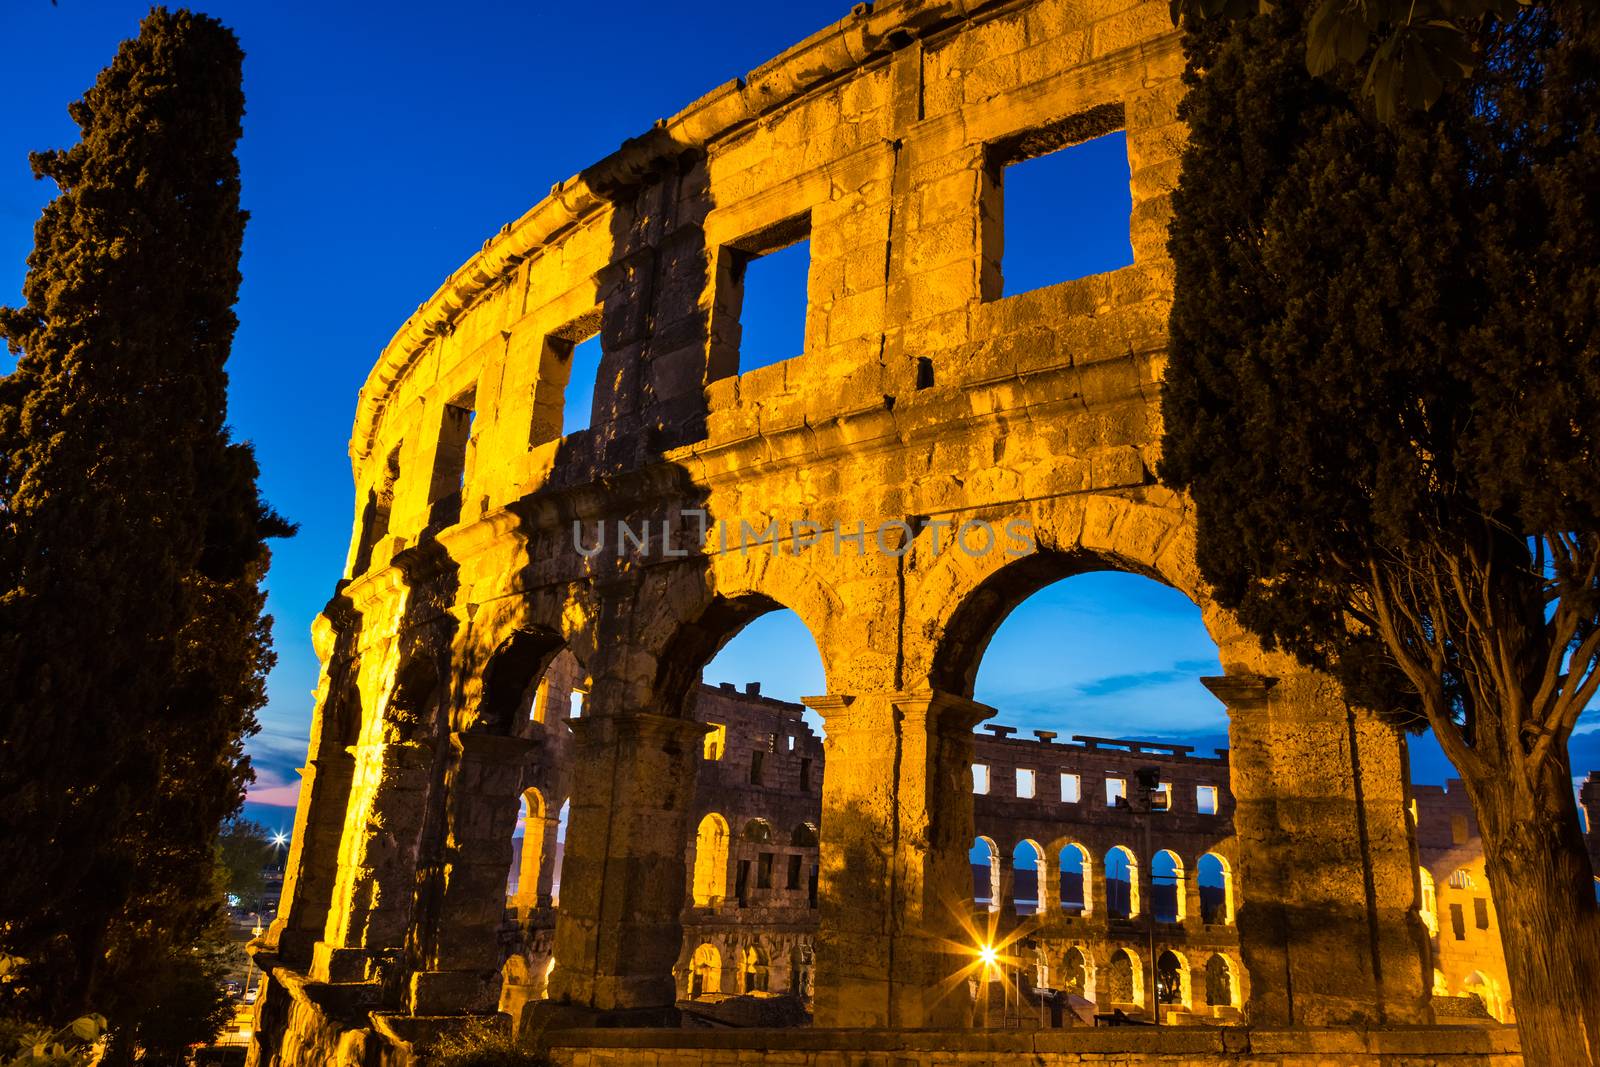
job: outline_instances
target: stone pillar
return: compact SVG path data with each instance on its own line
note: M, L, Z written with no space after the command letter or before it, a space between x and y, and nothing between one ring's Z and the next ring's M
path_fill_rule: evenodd
M672 973L680 952L688 843L696 768L706 727L699 722L646 713L601 713L569 723L575 736L574 769L555 940L556 967L550 978L550 1000L571 1009L572 1020L602 1024L659 1024L674 1020L676 989Z
M976 957L951 948L973 940L963 921L970 922L971 875L967 857L973 838L971 785L972 729L994 709L942 691L826 696L805 700L825 718L827 766L823 789L819 925L814 1005L816 1025L826 1027L912 1027L964 1025L967 1013L965 981L957 978Z
M515 903L520 912L551 907L554 850L559 826L559 815L547 814L528 818L524 825L523 845Z
M407 1007L413 1015L494 1012L499 999L500 955L498 932L505 917L505 892L511 858L511 842L518 814L523 767L535 741L483 733L451 733L451 765L446 775L445 850L441 882L422 967L408 976Z
M999 875L999 884L998 897L995 902L996 909L1001 917L1002 929L1008 930L1014 928L1017 922L1017 914L1015 896L1015 881L1014 856L1001 846L996 858Z
M1183 907L1183 926L1193 930L1203 930L1205 924L1199 888L1199 855L1184 858L1185 866L1181 888Z
M378 978L373 965L380 957L398 952L404 943L413 891L418 843L434 746L429 742L366 743L355 747L355 769L351 792L351 816L346 822L339 850L339 862L322 940L313 947L311 978L327 982L360 982Z
M1043 918L1057 915L1061 909L1060 882L1060 850L1046 844L1041 846L1045 854L1040 857L1037 878L1039 900L1038 907L1038 915Z
M1431 1022L1425 977L1426 940L1415 906L1402 744L1395 732L1364 710L1348 707L1331 678L1307 670L1288 670L1279 678L1240 674L1202 680L1230 709L1231 777L1239 855L1235 886L1241 950L1250 979L1249 1018L1252 1025L1366 1026Z
M351 793L355 762L349 750L339 749L323 753L300 770L301 788L278 911L265 938L265 948L276 952L281 963L302 969L310 964L314 945L324 934L337 873L339 852Z

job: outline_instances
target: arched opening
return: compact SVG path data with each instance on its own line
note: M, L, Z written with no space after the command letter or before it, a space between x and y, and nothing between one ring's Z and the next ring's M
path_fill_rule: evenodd
M544 881L545 840L547 828L545 799L538 787L530 787L523 792L519 814L518 825L513 845L514 859L512 884L509 889L512 905L519 908L532 909L548 903L550 892Z
M1014 847L1012 855L1012 898L1017 916L1032 916L1040 910L1042 895L1042 851L1037 844L1029 840L1023 840Z
M691 999L721 993L721 956L716 947L709 943L702 943L696 949L691 960L689 995Z
M725 899L729 856L730 834L726 820L718 813L708 813L701 821L696 833L692 900L695 907L719 908Z
M1114 919L1129 919L1140 914L1138 865L1132 852L1124 846L1115 846L1106 854L1105 865L1106 903L1108 917Z
M1077 945L1069 948L1064 956L1061 979L1061 990L1066 994L1091 1001L1095 999L1095 978L1092 966L1082 950Z
M1433 876L1426 868L1419 867L1419 915L1432 936L1439 933L1438 918L1437 888Z
M1086 848L1076 843L1064 845L1059 855L1059 892L1062 911L1070 915L1091 915L1093 910L1090 892L1092 881L1092 861Z
M802 822L795 827L791 835L791 844L797 847L814 848L818 846L818 831L816 826L809 822Z
M764 994L768 992L770 976L769 956L763 947L757 944L746 949L744 953L742 975L743 993L748 994Z
M1231 870L1226 860L1218 854L1209 852L1201 856L1197 864L1197 887L1203 922L1209 925L1231 925L1234 921L1234 903Z
M975 840L970 855L974 888L974 903L979 908L994 912L1000 911L1002 895L998 846L990 839L979 835Z
M1238 992L1232 966L1226 956L1219 952L1211 956L1206 965L1206 1005L1212 1008L1233 1008L1238 1006Z
M1479 971L1474 971L1463 981L1463 989L1466 994L1477 998L1482 1004L1486 1012L1497 1021L1505 1022L1505 1007L1499 983L1496 979Z
M1120 948L1113 953L1106 970L1104 985L1105 1002L1100 1006L1114 1008L1141 1007L1144 1003L1144 975L1142 963L1132 949Z
M1179 953L1171 949L1164 949L1157 955L1156 978L1157 1001L1162 1005L1187 1006L1189 1002L1189 971L1187 963Z
M1158 923L1180 923L1185 919L1184 865L1178 855L1170 850L1163 850L1156 853L1151 862L1151 909Z

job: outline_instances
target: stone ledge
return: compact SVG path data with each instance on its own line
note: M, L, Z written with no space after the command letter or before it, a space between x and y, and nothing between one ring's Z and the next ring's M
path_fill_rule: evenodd
M900 1053L938 1055L943 1063L962 1053L1001 1053L1035 1056L1042 1063L1069 1063L1084 1057L1116 1056L1123 1063L1182 1061L1222 1062L1247 1058L1253 1063L1335 1062L1354 1064L1453 1060L1510 1065L1521 1063L1515 1028L1451 1027L1435 1026L1356 1030L1316 1029L1292 1030L1192 1027L1124 1027L1034 1031L831 1029L760 1030L656 1030L622 1029L572 1030L547 1034L546 1043L559 1064L574 1062L578 1050L661 1054L703 1052L720 1061L726 1053L771 1052L820 1054L793 1062L832 1061L837 1053ZM672 1055L672 1063L690 1062L683 1056Z

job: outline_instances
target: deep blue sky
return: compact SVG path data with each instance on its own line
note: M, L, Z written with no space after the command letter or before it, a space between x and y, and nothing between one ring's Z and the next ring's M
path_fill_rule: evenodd
M341 572L351 528L352 486L346 449L357 390L381 348L408 314L504 223L521 215L551 187L695 98L849 12L846 0L797 0L779 5L493 4L218 2L197 4L237 30L246 53L247 116L240 151L248 224L229 416L237 435L256 444L266 498L302 526L298 538L277 545L269 587L280 659L253 751L260 779L251 813L278 827L291 813L259 802L291 802L295 768L303 761L317 667L307 630ZM1219 706L1192 678L1217 667L1192 605L1148 582L1090 577L1066 582L1029 600L1002 632L980 678L979 698L1002 707L1002 721L1073 732L1182 734L1220 745L1226 730ZM147 5L109 0L7 0L0 8L7 57L0 69L0 303L17 303L35 219L54 189L28 174L27 151L69 145L77 137L66 111L136 27ZM1062 214L1088 183L1126 201L1126 168L1118 145L1100 145L1066 171L1032 163L1007 173L1008 221L1030 200L1044 210L1008 238L1007 293L1126 261L1125 208L1098 206L1076 218ZM752 627L707 670L708 681L762 678L778 696L808 695L821 689L788 655L798 621L776 615ZM799 351L793 283L805 271L803 250L754 267L746 333L756 363ZM1575 766L1600 765L1600 736L1589 734L1576 747ZM753 283L769 268L777 287L769 298ZM569 426L588 422L569 403Z

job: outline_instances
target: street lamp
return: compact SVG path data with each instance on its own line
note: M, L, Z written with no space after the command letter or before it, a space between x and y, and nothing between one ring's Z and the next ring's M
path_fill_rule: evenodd
M1154 858L1152 850L1152 814L1155 809L1156 796L1160 796L1160 767L1146 766L1135 770L1139 804L1134 810L1142 816L1147 891L1143 903L1147 925L1150 981L1148 986L1152 1016L1155 1026L1161 1026L1159 977L1156 949L1156 935L1154 897Z

